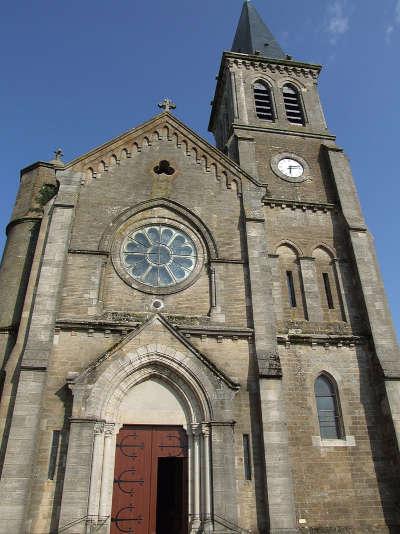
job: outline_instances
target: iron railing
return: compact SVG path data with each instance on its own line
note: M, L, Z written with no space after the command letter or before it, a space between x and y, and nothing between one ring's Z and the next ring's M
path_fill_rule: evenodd
M73 527L80 523L85 522L91 526L91 532L95 532L106 523L110 516L104 518L100 518L96 515L86 515L82 517L72 521L57 529L56 530L52 530L50 534L58 534L66 532Z
M214 522L226 529L229 529L228 532L236 533L241 534L252 534L252 531L250 530L245 529L236 524L231 521L216 514L213 515Z

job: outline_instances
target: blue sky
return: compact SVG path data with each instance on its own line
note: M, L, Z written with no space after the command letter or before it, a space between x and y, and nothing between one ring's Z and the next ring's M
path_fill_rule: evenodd
M2 185L0 200L0 226L4 229L9 218L19 180L19 170L34 161L51 159L53 150L61 145L67 161L146 120L158 112L156 104L166 96L173 98L177 105L176 115L201 135L212 141L207 131L208 117L222 50L230 48L242 5L242 0L204 0L200 2L179 0L139 2L135 0L53 0L3 2L0 24L1 65L2 79L0 86ZM350 157L365 216L376 241L378 255L397 330L400 331L400 279L396 267L400 262L399 243L400 151L396 132L400 122L399 90L400 0L285 0L254 0L254 4L287 53L297 59L325 65L320 81L320 91L329 127ZM1 233L0 250L4 244L4 232Z

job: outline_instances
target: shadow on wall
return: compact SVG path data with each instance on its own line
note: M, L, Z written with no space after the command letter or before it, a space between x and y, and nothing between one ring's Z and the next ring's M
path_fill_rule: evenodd
M16 296L14 310L11 318L12 326L15 327L15 335L9 337L4 357L2 372L1 397L2 399L3 388L6 382L7 377L7 373L5 368L17 340L18 328L24 303L35 251L40 227L40 222L35 222L29 230L30 235L27 250L21 272L20 283L18 291ZM19 380L20 367L25 346L25 340L23 348L13 371L13 375L10 379L11 390L9 403L4 427L4 431L0 451L0 478L1 476L6 452L14 409ZM6 251L3 258L4 261Z
M389 532L393 534L400 532L400 456L386 393L383 374L379 363L376 358L366 361L366 355L361 348L357 348L357 356L360 372L360 397L361 403L364 408L365 419L368 431L373 463L381 501L383 513Z
M52 514L50 528L50 534L57 534L59 527L61 504L66 464L68 445L70 418L72 414L72 408L73 402L72 393L68 386L66 385L55 393L57 395L64 405L64 417L63 426L61 430L61 437L58 454L58 464L55 473L56 482L55 484L53 504Z

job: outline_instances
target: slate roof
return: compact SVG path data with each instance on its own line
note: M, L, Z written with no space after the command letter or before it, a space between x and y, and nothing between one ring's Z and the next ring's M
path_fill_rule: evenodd
M261 56L273 59L286 59L286 55L270 31L261 18L256 9L250 1L246 1L243 6L231 51L240 53L253 54L259 53Z

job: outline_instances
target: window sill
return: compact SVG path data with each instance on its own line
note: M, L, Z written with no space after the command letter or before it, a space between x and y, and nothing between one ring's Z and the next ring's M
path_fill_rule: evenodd
M347 435L345 439L323 439L319 436L312 436L312 442L313 446L318 447L353 447L356 445L354 436Z

